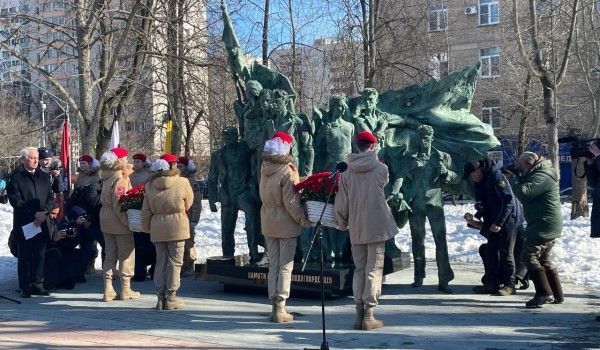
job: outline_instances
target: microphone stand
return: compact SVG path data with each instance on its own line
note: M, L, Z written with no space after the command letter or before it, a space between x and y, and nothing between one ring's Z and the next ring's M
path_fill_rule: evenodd
M322 221L327 203L329 203L333 193L333 190L338 181L338 174L342 174L339 170L334 173L332 185L326 201L321 212L319 219L316 224L313 233L310 246L303 264L302 270L300 271L304 272L305 268L316 238L319 237L320 259L320 285L321 311L322 333L322 342L319 350L330 350L326 338L325 308L324 285L324 261L322 239ZM306 348L305 348L305 350L311 350Z

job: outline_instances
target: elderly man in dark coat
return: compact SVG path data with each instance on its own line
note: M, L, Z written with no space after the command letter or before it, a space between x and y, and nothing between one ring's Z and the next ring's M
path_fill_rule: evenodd
M28 298L32 295L49 295L48 291L43 288L44 274L45 244L49 235L47 225L42 225L53 206L53 194L50 182L46 174L38 168L39 158L38 150L33 147L27 147L20 151L22 166L17 167L11 176L7 189L8 198L11 205L14 209L13 214L13 229L18 248L18 274L21 297ZM31 223L41 231L34 235L26 237L23 231L23 227Z

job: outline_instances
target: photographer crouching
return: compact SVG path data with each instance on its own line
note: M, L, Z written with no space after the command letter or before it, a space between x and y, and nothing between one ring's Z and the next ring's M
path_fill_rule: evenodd
M45 289L52 291L58 288L70 290L74 288L75 283L79 283L86 282L85 273L88 263L93 256L95 252L90 242L93 242L93 236L90 229L91 221L83 208L75 206L64 216L60 223L56 224L56 216L58 213L58 207L53 209L50 214L50 220L47 220L50 234L50 240L47 244L46 249L45 272L44 285Z

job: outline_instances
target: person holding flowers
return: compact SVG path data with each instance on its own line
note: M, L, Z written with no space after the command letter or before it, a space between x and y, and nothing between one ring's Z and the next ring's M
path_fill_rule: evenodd
M180 176L180 172L176 167L172 167L166 159L162 158L153 163L151 169L152 173L145 187L146 194L144 198L142 209L142 225L145 232L149 232L151 240L155 244L157 259L154 274L154 281L158 300L156 306L156 310L164 310L181 309L185 307L185 303L176 297L176 293L180 286L180 275L184 254L185 242L190 236L189 220L186 213L192 206L194 199L194 194L189 182L186 178Z
M266 140L262 156L261 177L259 187L260 196L263 204L260 211L263 234L266 240L269 254L268 295L272 305L271 321L277 323L293 321L293 316L286 311L285 305L290 293L291 277L298 236L300 235L301 227L311 227L309 222L300 203L300 198L294 194L294 185L298 183L299 177L298 170L291 164L290 146L293 142L293 137L284 132L276 132L271 140Z
M156 251L154 246L150 239L149 235L143 232L134 232L135 250L135 270L133 280L141 282L145 280L149 272L150 276L152 278L154 269L154 265L156 261ZM135 195L139 195L142 190L141 197L143 201L143 189L150 175L149 167L152 165L147 156L141 153L137 153L132 156L133 162L133 172L129 176ZM150 271L148 271L147 265L150 265ZM136 209L141 209L141 202L140 207Z
M384 195L384 188L389 180L388 167L379 161L375 152L375 145L378 141L374 135L367 131L362 131L356 135L356 144L359 154L348 154L348 171L342 173L339 186L334 205L338 225L341 230L349 229L350 241L352 245L352 254L355 266L353 278L353 291L356 308L356 316L353 329L369 330L382 327L384 323L374 318L374 309L378 302L381 290L384 263L385 241L393 237L399 232Z
M129 229L127 215L121 208L120 197L132 188L129 178L124 172L127 161L128 150L121 148L113 148L102 155L100 164L103 183L100 196L101 207L99 216L101 229L104 235L105 247L105 258L103 264L104 294L103 301L109 302L115 299L125 300L139 298L140 293L132 290L130 285L131 279L134 275L135 251L133 232ZM112 284L112 280L116 270L117 260L120 266L121 293L117 295Z

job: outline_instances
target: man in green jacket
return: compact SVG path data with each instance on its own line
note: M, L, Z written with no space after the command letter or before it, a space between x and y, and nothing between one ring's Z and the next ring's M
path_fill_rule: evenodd
M515 196L523 203L524 213L527 224L525 235L526 240L522 258L527 267L535 287L536 293L533 299L529 300L525 305L529 308L540 308L543 304L550 303L561 304L564 300L562 289L557 270L550 260L550 253L555 243L555 239L560 237L563 226L557 173L551 162L532 152L524 152L518 158L518 176L511 176L510 180Z

